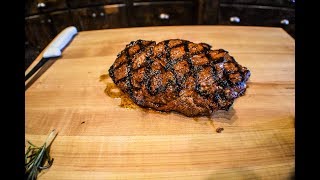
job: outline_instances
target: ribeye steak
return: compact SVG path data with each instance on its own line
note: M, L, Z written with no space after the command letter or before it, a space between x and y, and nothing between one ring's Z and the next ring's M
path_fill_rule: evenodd
M134 41L126 45L125 49L120 52L109 70L109 74L115 84L139 106L165 112L174 111L181 113L187 116L191 116L210 115L218 110L229 110L235 99L245 94L246 88L246 84L251 74L247 68L242 66L226 51L222 49L212 50L210 45L203 43L194 43L186 40L178 39L171 39L157 43L153 41L140 40Z

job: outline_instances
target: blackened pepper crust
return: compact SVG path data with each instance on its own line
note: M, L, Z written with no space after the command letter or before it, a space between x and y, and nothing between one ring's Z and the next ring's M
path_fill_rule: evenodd
M218 110L228 110L233 104L235 99L245 94L246 88L246 84L251 74L247 68L240 65L236 61L228 52L223 49L212 50L210 45L203 43L194 43L186 40L178 39L171 39L157 43L153 41L139 40L130 42L118 55L115 61L109 70L109 74L114 82L124 93L128 94L133 101L140 106L166 112L175 111L183 114L189 116L210 115Z

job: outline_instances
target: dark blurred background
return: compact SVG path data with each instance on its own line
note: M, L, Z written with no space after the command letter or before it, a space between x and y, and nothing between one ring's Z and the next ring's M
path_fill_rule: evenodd
M61 30L69 26L76 26L79 31L105 29L131 27L154 26L183 25L235 25L258 26L281 27L295 39L295 0L183 0L179 1L165 0L68 0L26 0L25 9L25 70L37 56Z

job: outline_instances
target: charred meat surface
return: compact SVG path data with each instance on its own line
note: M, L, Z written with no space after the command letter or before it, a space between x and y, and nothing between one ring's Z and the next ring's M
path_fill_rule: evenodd
M124 93L128 94L133 101L140 106L166 112L175 111L183 114L189 116L210 115L218 110L228 110L232 105L235 99L245 94L246 88L246 83L250 76L250 72L247 68L242 66L226 51L222 49L212 50L210 45L203 43L194 43L186 40L178 39L171 39L160 42L140 40L134 41L127 45L118 55L115 61L109 70L109 74L114 82Z

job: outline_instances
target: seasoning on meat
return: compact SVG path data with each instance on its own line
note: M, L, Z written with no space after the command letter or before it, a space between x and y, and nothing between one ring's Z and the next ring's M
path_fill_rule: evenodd
M119 53L115 61L109 70L109 74L115 84L137 104L142 107L149 108L166 112L175 111L188 116L210 115L219 110L228 110L232 105L235 99L245 94L246 88L246 84L251 74L249 70L237 63L235 59L226 51L222 49L212 50L210 45L203 43L194 43L186 40L178 39L171 39L156 43L155 41L137 40L130 43Z

